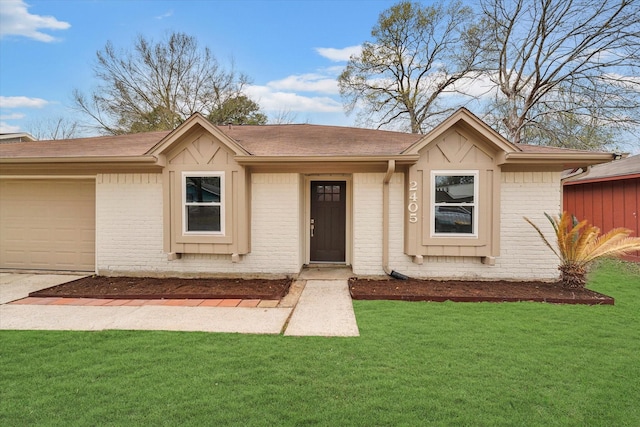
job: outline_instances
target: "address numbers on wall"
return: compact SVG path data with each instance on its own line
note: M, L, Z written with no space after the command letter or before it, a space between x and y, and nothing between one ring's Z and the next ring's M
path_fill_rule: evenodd
M410 181L409 190L409 202L407 206L407 209L409 213L409 223L416 223L418 220L418 212L419 208L418 199L417 195L418 185L417 181Z

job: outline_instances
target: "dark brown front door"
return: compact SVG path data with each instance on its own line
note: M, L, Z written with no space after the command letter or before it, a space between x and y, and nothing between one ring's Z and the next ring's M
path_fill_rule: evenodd
M310 262L345 262L346 220L346 181L311 181L311 221Z

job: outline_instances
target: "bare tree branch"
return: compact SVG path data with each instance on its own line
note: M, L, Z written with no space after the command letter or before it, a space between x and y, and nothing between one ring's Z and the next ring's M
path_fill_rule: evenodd
M26 127L28 132L38 140L49 140L70 139L78 136L79 132L79 126L78 122L62 117L56 117L54 118L46 118L31 122Z
M256 122L267 118L252 107L259 108L256 103L248 99L242 92L249 79L245 75L236 73L233 62L229 68L222 67L208 48L200 48L195 38L182 33L170 33L164 40L156 43L138 35L132 50L116 50L111 42L107 42L103 50L98 51L94 72L99 84L89 97L75 89L73 96L76 108L85 114L101 132L111 134L173 129L196 111L225 122L225 112L235 115L231 120L244 120ZM238 111L250 111L252 117L238 118Z
M488 74L498 87L498 96L490 108L494 116L501 119L494 124L502 129L510 140L517 143L522 141L558 145L575 146L580 134L603 138L599 146L605 145L624 128L640 124L640 50L640 2L633 0L618 0L612 1L588 0L482 0L481 4L490 35L482 49L488 63L492 63ZM576 127L576 136L573 141L567 127L572 122ZM589 126L608 128L598 132L595 128L587 131ZM595 147L599 145L590 142L584 146ZM560 138L567 140L563 145Z
M430 6L403 1L381 13L371 33L373 41L364 43L361 54L352 56L338 81L345 109L349 114L359 108L362 121L379 128L404 122L412 133L425 133L437 118L451 109L438 104L444 94L454 92L454 84L480 70L480 62L483 58L480 54L481 29L475 20L472 10L458 1Z

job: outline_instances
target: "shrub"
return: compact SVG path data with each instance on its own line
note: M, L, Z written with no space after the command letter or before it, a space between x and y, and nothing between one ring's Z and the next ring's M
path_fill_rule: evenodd
M640 237L630 237L632 230L624 228L615 228L604 234L600 234L600 229L593 225L589 224L587 220L580 221L573 215L563 212L559 217L552 217L545 212L545 215L552 225L556 235L557 251L549 242L540 229L528 218L524 218L538 233L546 245L557 255L561 262L558 268L561 273L561 281L563 286L571 288L585 288L587 268L590 263L599 258L609 256L622 255L633 251L640 250Z

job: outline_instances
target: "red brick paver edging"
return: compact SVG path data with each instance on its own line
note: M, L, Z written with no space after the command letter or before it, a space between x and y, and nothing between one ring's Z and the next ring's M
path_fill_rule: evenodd
M279 302L278 300L240 299L137 299L110 299L88 298L67 298L45 297L27 297L22 299L11 302L10 304L35 305L59 305L104 306L145 306L149 305L166 306L210 307L248 307L273 308L277 306Z

